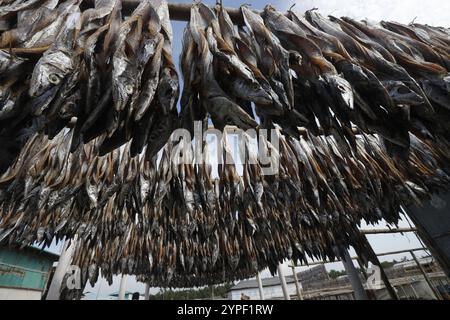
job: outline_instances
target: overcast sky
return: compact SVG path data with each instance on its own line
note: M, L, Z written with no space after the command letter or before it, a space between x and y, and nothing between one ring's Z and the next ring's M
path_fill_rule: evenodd
M282 9L288 9L292 3L296 2L295 9L301 12L315 7L319 9L322 14L326 15L343 16L347 16L358 19L369 19L378 21L385 20L390 20L405 23L409 23L414 20L419 23L423 23L436 26L450 27L450 0L430 0L426 1L420 0L301 0L299 1L277 1L285 4L281 5Z
M301 12L313 8L318 8L323 15L348 16L357 19L368 19L377 21L384 20L393 20L404 23L408 23L415 19L416 22L437 26L450 27L450 0L363 0L313 0L285 1L255 0L231 1L223 0L224 6L236 7L242 3L250 3L254 9L262 9L267 3L271 3L281 10L287 10L292 4L296 3L294 10ZM402 235L398 234L392 235L369 235L368 237L376 253L410 248L421 247L420 243L413 233ZM119 278L115 278L114 283L111 287L107 285L105 280L100 280L94 288L87 286L86 290L94 293L90 297L104 297L113 292L117 292L119 287ZM186 23L180 22L174 22L174 41L173 48L175 61L178 65L178 58L181 52L181 36ZM144 292L144 285L136 282L133 277L128 277L127 290ZM341 263L327 264L327 269L343 269ZM398 259L405 255L398 255L382 258L386 260ZM292 272L285 263L283 269L286 275ZM190 0L177 0L176 2L192 3ZM264 271L261 276L270 277L269 272ZM404 220L400 226L407 227L408 223ZM203 3L214 4L216 0L210 0ZM59 251L61 247L53 247L53 251ZM375 227L385 227L384 223ZM349 255L355 255L352 250Z

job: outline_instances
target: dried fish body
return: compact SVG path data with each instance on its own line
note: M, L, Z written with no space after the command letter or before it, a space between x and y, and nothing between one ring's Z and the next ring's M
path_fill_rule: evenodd
M130 17L121 18L120 2L101 0L72 27L70 18L61 18L63 26L57 41L45 51L35 70L53 53L62 52L71 64L59 71L61 82L48 84L34 77L31 81L44 83L37 97L26 97L32 86L26 79L26 72L36 61L14 49L0 51L0 67L3 71L0 81L3 118L0 135L3 150L23 138L23 146L15 147L19 155L0 163L6 172L0 177L0 238L5 242L31 243L37 240L47 246L54 239L80 237L74 260L82 269L83 281L96 282L99 272L110 281L115 273L132 273L155 285L176 287L201 285L246 278L265 268L275 272L277 265L287 258L305 262L307 257L334 259L341 248L351 245L363 256L370 256L360 239L357 226L363 220L374 223L383 218L390 223L398 223L400 205L419 204L435 191L448 189L449 177L447 85L446 77L438 71L445 67L446 33L439 29L416 25L406 29L392 25L360 25L345 19L325 18L310 12L305 19L292 13L286 18L270 6L265 9L264 17L257 16L247 8L242 9L248 27L236 30L221 5L212 10L200 4L193 5L190 24L186 30L181 64L185 82L181 115L177 112L178 81L171 55L172 34L166 1L142 3ZM211 160L195 165L189 147L187 163L172 164L173 156L182 150L182 143L169 141L170 133L181 124L193 131L192 120L210 120L220 130L230 123L242 127L276 128L279 147L269 165L280 170L271 175L265 175L255 149L246 149L242 175L238 164L230 160L230 146L224 139L218 143L225 153L225 161L219 167L219 177L214 180ZM31 7L20 12L22 23L28 19L35 22L31 28L42 35L56 28ZM118 79L123 77L133 85L132 93L121 95ZM268 139L258 137L259 147L265 154L275 149ZM298 125L305 125L309 130L301 138ZM417 73L409 69L416 63L422 65ZM45 1L48 8L56 4ZM427 106L427 97L434 108Z
M74 37L76 22L79 17L79 13L75 12L69 17L66 23L66 28L63 29L58 36L56 41L52 46L43 56L39 61L36 66L31 79L30 88L30 95L34 97L42 95L53 86L58 86L68 73L73 70L72 53L74 42Z

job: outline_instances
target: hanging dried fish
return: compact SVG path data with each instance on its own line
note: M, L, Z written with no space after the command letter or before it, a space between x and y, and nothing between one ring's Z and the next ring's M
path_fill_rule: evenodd
M242 5L241 10L244 26L235 26L221 4L211 8L201 3L192 4L190 20L184 32L180 62L184 85L178 112L179 78L171 55L173 38L167 1L142 0L128 16L122 16L121 0L95 0L93 8L80 7L81 1L15 1L0 3L0 242L49 245L55 240L78 237L73 263L82 268L82 282L94 285L100 275L110 282L116 273L133 274L154 286L189 287L247 278L266 268L275 273L278 264L289 258L302 264L309 258L334 260L341 249L351 246L364 257L373 258L359 235L360 221L398 223L400 206L419 205L434 193L448 189L450 181L450 79L450 35L446 29L415 24L404 25L388 21L375 25L346 18L324 17L312 9L303 15L291 11L286 15L267 5L261 15ZM192 135L199 120L206 128L210 119L215 129L226 130L228 125L256 130L242 133L243 147L233 153L234 146L223 136L214 147L204 141L194 141L204 148L206 160L198 159L193 143L184 137L172 142L170 138L175 128L187 128ZM263 136L263 129L274 129L270 138ZM212 150L218 151L216 165ZM267 166L277 169L267 174ZM260 154L273 156L266 160Z

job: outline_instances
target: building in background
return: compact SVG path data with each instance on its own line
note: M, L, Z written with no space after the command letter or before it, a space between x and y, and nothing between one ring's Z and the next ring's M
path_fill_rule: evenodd
M230 289L228 296L230 300L239 300L242 293L247 296L252 300L257 300L260 298L257 280L245 280L240 282ZM328 273L324 265L319 265L309 269L298 273L297 275L299 279L303 279L299 282L300 290L304 284L305 285L329 279L328 278ZM275 276L276 277L262 279L265 299L284 299L284 297L279 277ZM294 276L285 276L289 296L296 296L297 293Z
M54 262L58 262L59 256L56 254L32 247L26 247L22 249L4 246L0 246L0 300L40 300L48 284Z
M314 300L351 300L355 299L354 292L346 275L339 276L335 279L331 279L323 264L301 272L297 273L297 277L300 283L303 299ZM415 261L411 260L398 263L389 268L384 268L391 284L395 289L400 299L436 299L433 291L428 285ZM438 291L443 299L450 299L450 285L449 280L445 274L432 257L426 257L418 260L420 264L425 271L434 288ZM259 300L260 298L257 280L243 280L230 289L228 297L232 300L239 300L242 294L246 295L252 300ZM264 293L265 299L271 300L284 299L282 288L278 276L274 277L262 279ZM391 299L383 283L378 288L368 290L364 276L360 273L361 281L368 292L373 299L382 300ZM293 276L285 276L286 281L289 294L293 300L298 298L295 285L295 281Z
M253 279L251 280L245 280L241 281L236 285L231 288L228 294L229 300L241 300L241 295L248 296L252 300L260 300L258 285L257 280ZM262 279L262 282L264 290L265 299L270 300L275 300L284 299L283 293L279 278L277 275L276 277L266 278ZM294 279L290 277L286 277L286 282L289 295L296 295L296 289Z

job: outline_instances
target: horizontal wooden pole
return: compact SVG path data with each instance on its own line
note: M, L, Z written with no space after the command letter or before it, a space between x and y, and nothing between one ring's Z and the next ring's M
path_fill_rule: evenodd
M169 2L168 4L170 19L174 21L186 21L186 22L190 20L190 13L192 4L178 3L173 3ZM234 24L239 25L244 25L244 21L241 12L239 8L235 8L225 7L225 9L229 15ZM125 14L130 14L139 4L142 0L122 0L122 8ZM83 2L90 7L94 7L94 0L84 0ZM263 12L260 10L253 10L256 14L260 14Z
M395 251L386 252L382 253L376 253L376 256L384 256L397 254L404 253L408 253L414 251L427 251L428 249L424 247L421 248L407 249ZM333 261L316 261L303 265L289 265L289 267L305 267L317 265L332 263L340 262L341 260L342 259L337 259ZM355 256L350 259L355 260L359 258Z
M175 21L184 21L186 22L190 20L190 13L192 4L178 3L168 3L169 12L170 20ZM8 49L12 52L16 54L23 55L40 55L48 49L45 46L40 48L0 48L1 49ZM225 7L225 9L229 15L233 23L237 25L244 25L244 20L240 8L235 8ZM123 14L127 15L131 14L134 9L138 6L141 0L122 0L122 6ZM82 5L83 9L90 8L94 7L95 0L83 0ZM261 14L263 12L260 10L251 10L257 14Z
M46 51L48 50L49 46L43 46L45 47L25 48L2 48L2 50L5 50L11 53L16 55L27 56L31 56L40 55Z
M190 16L191 4L169 3L168 6L171 20L178 21L190 21ZM244 21L241 12L240 8L236 8L224 7L230 17L233 23L237 25L244 25ZM256 10L252 10L256 13L260 14L263 11ZM139 2L139 0L127 0L125 1Z
M385 234L402 233L411 232L415 232L418 230L415 228L398 228L394 229L365 229L360 231L364 234Z

